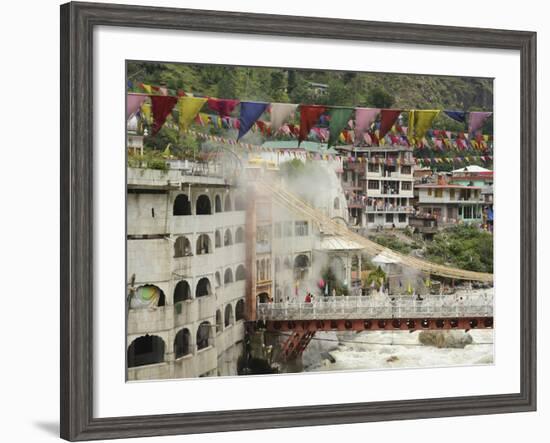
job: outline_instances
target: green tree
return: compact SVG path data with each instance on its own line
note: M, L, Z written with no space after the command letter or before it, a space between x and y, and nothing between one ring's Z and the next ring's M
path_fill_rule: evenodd
M395 98L382 87L376 86L370 89L367 95L366 99L368 106L379 108L389 108L395 103Z

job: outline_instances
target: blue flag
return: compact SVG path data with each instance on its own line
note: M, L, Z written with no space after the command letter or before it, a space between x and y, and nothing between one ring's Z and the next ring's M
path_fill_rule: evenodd
M257 102L240 102L240 114L239 123L240 121L239 131L237 139L239 139L247 133L252 126L258 119L266 109L269 105L269 103Z
M466 112L462 111L456 111L444 110L444 113L452 119L458 122L465 123L466 119Z

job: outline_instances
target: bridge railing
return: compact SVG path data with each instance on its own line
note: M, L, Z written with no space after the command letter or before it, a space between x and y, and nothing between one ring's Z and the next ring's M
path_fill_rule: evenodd
M493 294L483 294L474 296L424 295L422 300L410 295L404 296L358 296L324 297L318 298L310 303L292 301L281 303L259 303L257 307L258 318L262 320L313 320L349 319L428 318L493 317Z

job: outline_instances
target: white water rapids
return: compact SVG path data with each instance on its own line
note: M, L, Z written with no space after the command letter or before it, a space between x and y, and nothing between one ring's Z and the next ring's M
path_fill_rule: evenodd
M466 339L467 344L470 340L465 334L471 336L471 343L459 348L443 347L424 345L419 341L420 331L411 332L405 331L367 331L359 333L347 332L342 333L330 332L318 332L303 354L304 372L358 370L402 368L419 368L493 364L494 348L493 343L494 333L492 329L467 331L453 331L443 334L450 334L457 341ZM480 290L480 292L493 292L491 290ZM329 354L335 361L330 361Z

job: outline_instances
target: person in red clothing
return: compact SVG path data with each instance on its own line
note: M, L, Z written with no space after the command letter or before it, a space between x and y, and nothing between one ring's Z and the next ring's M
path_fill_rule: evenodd
M308 292L305 298L305 303L311 303L312 300L311 297L310 293Z

